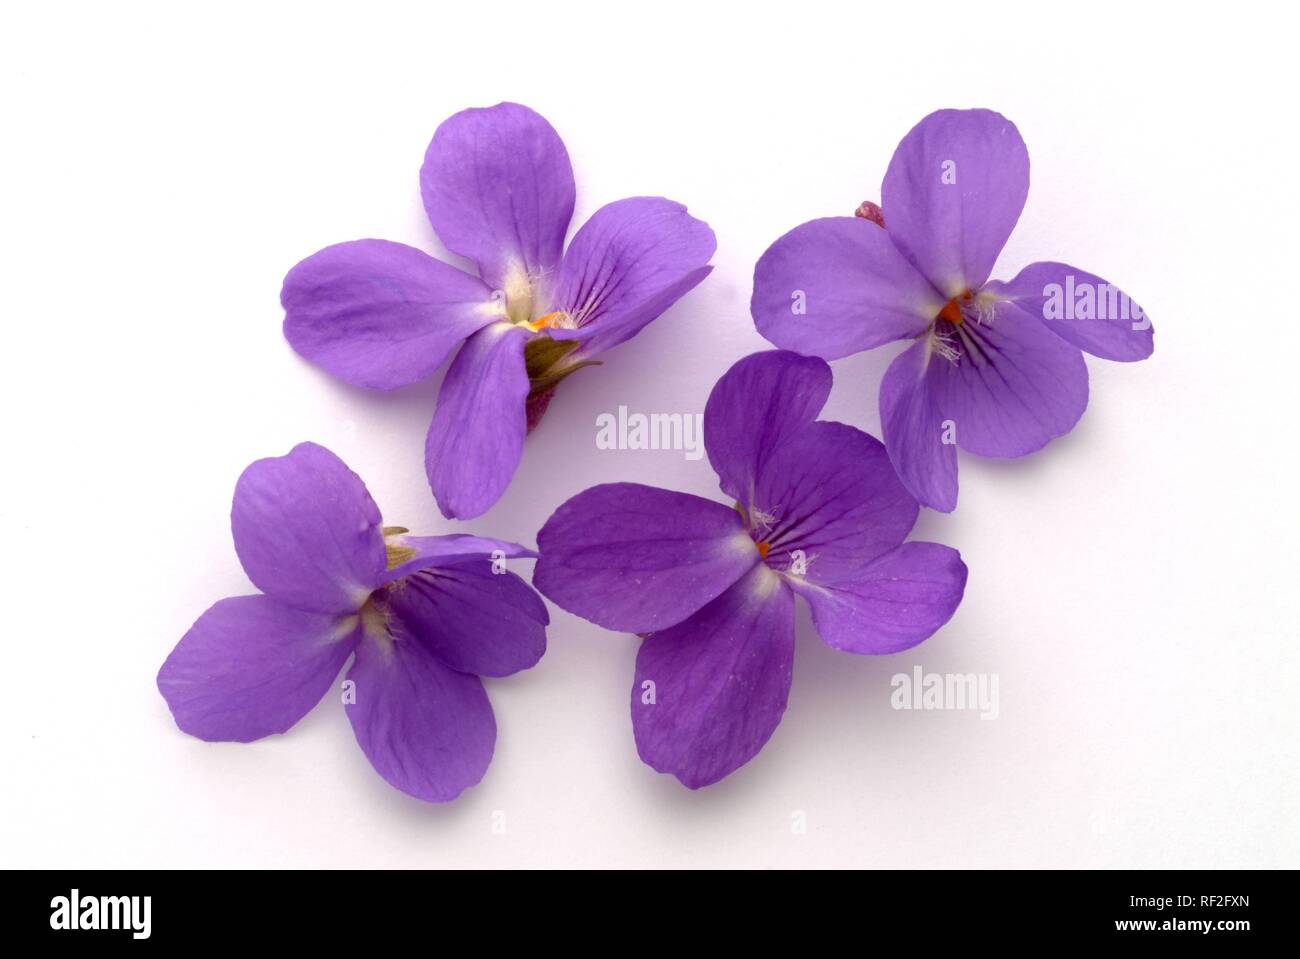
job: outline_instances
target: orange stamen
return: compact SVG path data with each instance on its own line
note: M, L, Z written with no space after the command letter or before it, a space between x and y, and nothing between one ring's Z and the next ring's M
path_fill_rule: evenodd
M770 549L770 544L765 541L758 541L756 546L761 558L765 559Z
M553 311L533 321L528 322L525 325L536 331L553 324L557 318L562 315L562 311Z
M943 319L955 325L960 325L963 321L963 317L960 302L969 302L975 297L971 289L966 291L948 301L938 313L937 319Z

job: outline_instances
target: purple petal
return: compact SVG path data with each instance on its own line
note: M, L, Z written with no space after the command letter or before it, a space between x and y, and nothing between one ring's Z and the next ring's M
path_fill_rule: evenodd
M707 401L704 422L705 446L723 491L747 506L752 500L754 483L766 455L792 433L816 419L829 396L832 384L832 372L824 360L779 350L752 354L735 363L716 383Z
M465 789L478 783L486 772L493 753L497 728L491 707L480 679L444 666L420 641L405 633L399 619L391 623L398 637L367 635L357 647L356 659L346 678L354 682L355 701L344 705L359 745L378 773L394 787L422 800L439 803L454 799Z
M880 429L889 458L902 483L920 504L947 513L957 508L957 443L925 377L931 361L931 343L928 337L917 341L894 359L880 384Z
M537 553L513 542L464 534L453 534L423 537L401 534L387 537L388 544L414 550L415 554L410 559L387 571L384 578L386 582L391 582L427 568L481 562L488 568L499 561L517 558L536 558Z
M924 542L908 542L864 565L861 569L830 581L819 579L816 564L811 565L805 578L790 577L787 582L809 602L817 632L828 646L858 654L885 654L909 648L928 638L951 618L963 596L968 571L956 550L939 544Z
M1029 187L1029 156L1016 126L1000 114L987 110L948 110L931 113L907 134L896 149L882 184L882 209L889 237L947 299L982 287L1023 209Z
M697 496L629 483L598 485L574 496L558 508L538 534L540 557L535 568L534 585L546 596L565 609L608 629L642 633L679 623L725 591L759 561L758 553L735 510Z
M774 732L784 712L791 683L794 648L794 596L768 568L758 567L687 621L646 638L638 652L631 706L634 733L640 758L656 770L674 775L693 790L719 781L754 757Z
M462 110L440 125L430 144L419 176L424 205L436 233L449 249L475 261L486 284L511 294L527 289L529 282L558 268L575 198L573 171L564 144L549 123L532 109L513 103L502 103L493 107Z
M227 598L210 607L192 626L165 661L156 680L180 730L205 740L248 742L289 729L318 703L332 684L357 641L357 622L354 616L343 617L297 611L262 595Z
M254 461L242 474L235 489L231 520L236 551L247 575L264 593L296 609L316 612L355 613L382 578L387 564L380 513L362 481L333 452L313 443L302 443L285 456Z
M705 266L692 271L669 285L650 294L648 298L618 314L608 314L589 326L572 329L554 328L546 330L546 334L557 340L579 340L580 344L564 360L565 366L597 355L633 337L643 328L661 315L712 272L712 266Z
M810 221L790 231L770 246L755 266L751 312L758 332L776 346L827 359L839 358L901 338L918 336L945 305L945 300L899 252L884 231L862 217L835 217Z
M523 348L530 331L501 322L481 330L468 339L449 368L440 391L438 404L426 441L425 460L428 479L442 513L449 518L470 519L490 509L506 489L521 457L526 428L525 403L529 388Z
M1010 299L1025 312L1041 319L1048 328L1069 343L1101 358L1125 362L1145 359L1153 353L1154 331L1150 320L1136 303L1116 287L1099 277L1065 264L1054 262L1037 262L1028 266L1008 283L988 283L986 290L996 296Z
M503 676L534 666L546 650L545 628L549 619L544 603L520 577L508 571L495 572L491 563L468 560L459 565L448 565L417 572L385 589L385 601L410 632L444 664L460 672L489 676Z
M992 322L965 321L952 332L952 343L961 353L955 362L932 354L926 374L926 387L932 391L937 408L954 423L957 446L983 456L1011 458L1026 455L1073 428L1087 405L1089 376L1080 350L1049 331L1042 322L1010 302L997 302Z
M802 559L808 570L816 570L820 578L832 581L901 544L914 524L919 510L916 502L899 481L880 442L864 432L839 422L817 422L807 425L787 439L768 458L756 483L750 517L751 525L759 524L754 537L768 544L767 564L783 571Z
M564 256L551 309L564 312L573 328L561 327L551 332L555 338L579 339L581 343L572 358L585 358L604 351L632 337L696 285L712 270L707 265L716 248L715 236L707 224L689 215L684 205L659 197L634 197L610 203L598 210L577 232Z
M484 282L407 245L381 240L363 240L327 247L296 265L286 277L281 297L285 312L284 335L298 353L344 381L362 387L387 390L410 384L432 373L460 341L500 316L501 309Z
M921 504L942 512L951 512L956 506L958 493L956 451L956 441L926 379L932 352L930 341L927 337L921 339L893 360L882 381L879 400L883 436L890 460L902 483ZM939 358L934 362L948 362Z

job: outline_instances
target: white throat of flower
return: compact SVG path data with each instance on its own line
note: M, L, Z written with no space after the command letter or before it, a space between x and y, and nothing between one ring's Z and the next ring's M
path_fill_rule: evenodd
M553 298L553 292L545 281L547 275L540 273L529 273L521 266L516 265L507 272L504 289L493 296L504 297L504 311L508 322L515 326L538 332L546 328L573 329L581 325L584 314L575 314L563 309L552 309L547 305Z

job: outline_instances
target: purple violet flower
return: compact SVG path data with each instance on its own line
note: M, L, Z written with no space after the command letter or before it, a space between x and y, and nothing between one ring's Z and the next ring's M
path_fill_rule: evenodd
M536 587L559 606L608 629L647 634L637 656L630 710L641 760L695 789L718 781L754 757L775 730L785 709L791 681L795 639L794 596L805 597L822 640L837 649L864 654L892 653L917 645L949 620L963 596L967 570L956 550L929 542L905 542L920 508L899 481L879 441L847 424L817 421L833 380L824 360L773 350L739 360L715 385L705 408L705 446L724 493L738 501L733 507L691 495L630 483L605 484L585 490L558 507L538 535L540 556L533 576Z
M832 360L903 338L916 342L892 362L880 386L883 442L904 484L921 503L944 512L955 509L957 498L956 446L981 456L1011 458L1026 455L1073 428L1088 403L1088 374L1080 349L1107 360L1132 361L1149 357L1154 347L1152 323L1126 294L1095 275L1058 262L1033 262L1009 282L989 281L989 275L1025 204L1029 183L1028 152L1014 124L989 110L942 110L925 117L897 147L881 187L882 208L866 201L853 217L831 217L804 223L777 240L756 263L751 311L758 331L776 346Z
M372 238L330 246L299 263L286 276L282 296L285 336L298 353L350 384L378 390L392 390L428 376L464 341L443 382L425 449L426 473L441 512L449 518L472 518L488 510L505 491L520 459L525 435L538 423L558 383L605 351L634 336L704 278L716 244L712 230L678 203L659 197L631 197L602 206L575 234L566 253L563 245L575 203L574 175L565 146L547 120L524 106L506 102L490 108L464 110L445 121L435 133L419 176L423 201L432 226L448 249L477 263L477 277L403 244Z
M159 671L158 686L181 730L204 740L248 742L288 730L322 699L350 656L354 656L342 697L360 747L379 774L397 789L429 802L449 801L482 779L493 753L497 726L480 676L504 676L533 666L545 651L546 606L523 579L504 570L503 558L537 556L517 544L465 535L410 536L404 528L382 526L379 511L359 477L328 449L304 442L285 456L256 461L245 470L235 488L231 520L236 553L249 577L264 594L225 598L208 609L179 642Z

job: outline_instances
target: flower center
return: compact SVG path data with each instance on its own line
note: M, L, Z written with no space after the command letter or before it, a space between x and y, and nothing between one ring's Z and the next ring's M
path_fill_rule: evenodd
M963 307L974 299L974 294L969 289L965 292L949 300L936 316L935 320L943 319L955 325L960 325L963 321Z
M927 332L929 347L932 352L951 362L957 362L962 355L963 347L970 348L978 341L983 339L976 328L994 320L996 297L984 292L976 292L969 289L948 301L934 318Z
M535 320L521 322L519 325L531 330L537 332L546 327L557 327L562 325L563 320L568 315L562 311L553 311Z
M766 559L772 547L773 536L778 519L779 510L766 510L752 506L748 510L738 501L733 503L733 507L741 516L747 531L762 559Z

